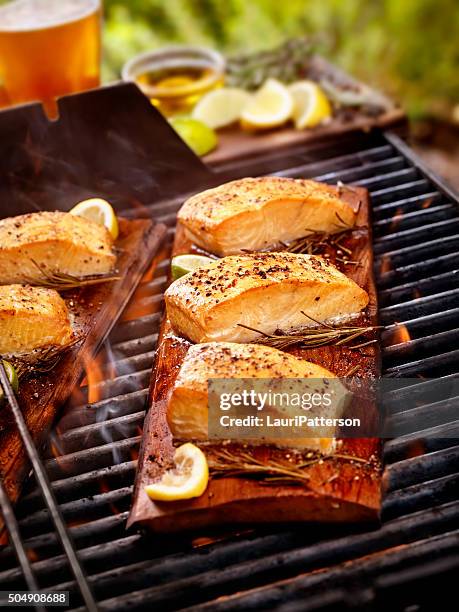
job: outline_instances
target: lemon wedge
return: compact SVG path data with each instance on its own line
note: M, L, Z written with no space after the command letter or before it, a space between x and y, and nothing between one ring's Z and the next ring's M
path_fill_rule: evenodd
M99 198L92 198L79 203L69 211L72 215L80 216L105 226L115 240L119 234L118 221L115 213L111 205L106 200Z
M217 129L230 125L239 120L242 112L251 99L251 95L242 89L236 88L222 88L211 91L202 97L193 110L192 117L208 125L210 128Z
M145 490L150 499L157 501L172 501L188 499L201 496L207 488L209 474L207 461L205 455L198 447L191 443L186 443L177 448L174 455L174 459L175 467L165 472L160 481L145 487Z
M269 78L253 96L241 114L241 123L242 127L250 129L263 129L275 127L284 124L291 116L294 104L292 97L287 87L275 79Z
M177 280L186 274L200 267L208 265L216 261L206 256L191 254L187 254L183 255L179 255L173 258L171 262L171 272L173 280Z
M296 82L289 87L289 90L294 102L293 117L297 129L301 129L315 127L332 116L332 108L325 94L317 84L311 81L304 80Z

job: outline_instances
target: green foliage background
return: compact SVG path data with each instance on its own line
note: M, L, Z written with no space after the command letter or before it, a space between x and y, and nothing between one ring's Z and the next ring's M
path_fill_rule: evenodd
M432 113L447 114L459 100L459 0L128 0L105 0L104 80L117 78L124 62L136 53L170 43L190 43L214 46L226 53L234 54L276 46L289 37L309 34L317 38L319 51L356 76L394 96L405 105L413 118Z

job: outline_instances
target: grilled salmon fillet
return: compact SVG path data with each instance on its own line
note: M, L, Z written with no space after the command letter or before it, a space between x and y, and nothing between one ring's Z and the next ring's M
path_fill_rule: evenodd
M217 378L222 379L311 379L312 388L323 386L323 380L327 379L328 389L333 378L335 392L342 393L342 401L333 402L333 414L329 413L321 415L328 418L341 418L344 408L345 389L334 375L326 369L273 348L261 345L217 342L193 345L189 350L182 365L168 400L167 417L172 434L177 438L203 440L208 438L208 380ZM309 447L326 452L333 450L333 438L315 437L316 432L309 428L309 437L285 438L275 440L278 445ZM330 437L335 434L335 427L325 429ZM240 391L248 387L241 382ZM237 388L239 393L239 386L231 388L233 392ZM264 442L274 441L264 438ZM302 383L303 391L307 385Z
M288 242L315 232L335 233L355 225L356 213L350 205L342 199L338 188L310 180L275 177L262 177L236 180L205 191L192 197L185 202L178 214L178 220L182 223L189 238L197 245L211 252L221 256L239 253L244 250L262 250L282 242Z
M109 273L115 267L116 257L112 250L113 246L113 239L105 227L87 219L67 213L57 212L41 212L0 220L0 284L32 283L43 280L44 275L40 272L40 268L49 272L61 273L78 277L82 277Z
M358 313L368 304L369 298L365 290L319 256L284 253L260 253L225 257L185 275L170 285L165 294L168 319L176 333L196 343L214 341L249 342L259 337L259 333L240 326L241 324L269 334L277 330L288 331L311 326L311 322L301 311L320 323L349 318Z
M29 353L35 350L55 346L64 346L69 343L72 338L72 330L67 307L64 301L56 291L44 288L18 285L0 285L0 354L4 355Z

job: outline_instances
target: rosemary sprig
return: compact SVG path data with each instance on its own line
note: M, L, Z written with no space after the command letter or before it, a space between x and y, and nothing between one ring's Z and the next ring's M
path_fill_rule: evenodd
M208 457L208 462L211 475L215 477L227 476L254 476L277 484L280 480L285 481L287 480L306 484L309 479L309 475L302 470L308 466L319 461L319 457L298 465L290 462L271 459L266 463L259 460L250 454L241 450L236 451L222 450L212 450L212 452Z
M337 224L338 232L334 233L320 232L316 232L306 229L310 233L305 236L288 243L282 243L283 248L289 252L296 253L317 254L322 252L326 246L332 246L350 256L353 252L341 242L348 233L356 229L347 225L337 212L336 214L339 224Z
M289 348L293 346L300 345L305 348L316 348L327 345L339 346L350 343L357 338L375 330L380 328L377 326L339 326L322 323L314 319L309 315L301 311L303 315L315 323L316 327L309 327L295 333L289 334L284 333L279 330L271 334L266 333L255 328L242 324L237 325L260 334L260 337L253 341L255 343L273 347L282 350ZM351 346L350 348L360 348L374 342L373 340L360 344Z
M73 340L63 346L50 346L43 349L36 349L31 353L8 358L15 368L19 378L35 373L46 373L52 370L69 350L83 339L81 336L76 336Z
M254 477L261 480L267 484L276 485L285 482L307 486L310 476L304 469L316 464L333 459L362 463L368 463L364 458L337 453L328 456L324 456L317 453L308 452L305 458L300 454L297 462L270 457L267 461L262 461L242 449L217 449L213 448L207 454L209 468L212 477Z
M48 270L37 262L32 259L33 264L41 274L42 278L25 278L24 282L37 286L54 289L62 291L92 285L119 280L120 276L116 274L99 275L95 275L83 277L78 277L60 272Z
M253 90L261 86L267 78L271 77L289 83L301 78L305 78L308 73L309 61L317 45L317 40L307 37L289 40L277 48L248 55L248 54L228 58L227 65L227 76L226 80L229 85Z

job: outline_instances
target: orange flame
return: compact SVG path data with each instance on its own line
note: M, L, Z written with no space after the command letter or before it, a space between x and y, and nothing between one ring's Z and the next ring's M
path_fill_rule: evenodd
M39 556L35 550L31 548L28 548L26 551L27 559L28 557L29 562L33 563L39 561L40 557Z
M104 376L103 365L103 359L102 354L92 358L84 357L84 367L86 376L82 383L82 385L86 382L88 391L88 396L87 400L90 405L102 399L102 392L100 383L101 383L107 378Z
M403 208L399 207L392 218L390 229L392 231L396 231L403 217Z
M108 493L112 490L109 485L103 477L100 481L100 490L102 494L107 493ZM109 506L113 514L117 515L121 512L120 511L116 506L114 503L110 503Z
M431 206L432 202L433 202L433 198L429 198L422 203L421 207L424 209L425 209Z
M398 323L390 335L390 340L388 344L391 345L403 344L408 342L411 340L411 336L406 326L403 324Z
M390 257L386 256L383 256L381 261L380 272L382 274L384 274L390 272L392 268Z
M161 307L161 302L158 298L156 301L149 291L146 291L144 285L152 281L154 277L158 264L163 261L166 256L165 252L161 252L153 259L149 267L143 276L138 288L134 294L128 306L124 312L121 318L122 321L128 321L137 319L160 311Z

